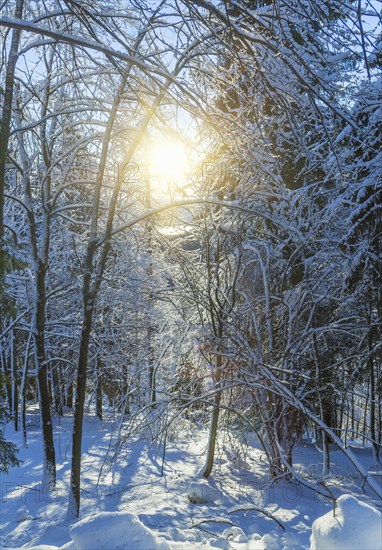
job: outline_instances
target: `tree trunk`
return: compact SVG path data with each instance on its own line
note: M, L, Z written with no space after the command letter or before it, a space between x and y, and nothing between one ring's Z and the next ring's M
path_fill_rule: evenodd
M73 409L73 380L67 387L66 401L66 405L69 409Z
M156 370L154 360L154 349L152 343L152 333L149 337L150 340L149 345L149 376L150 398L150 403L152 408L156 408ZM152 327L149 327L149 332L152 332Z
M98 356L96 358L96 373L95 371L96 377L96 414L98 418L102 421L103 419L103 401L102 390L103 392L102 385L102 368L100 368L100 362Z
M80 489L81 467L82 437L87 375L88 356L93 314L93 308L90 304L90 296L84 295L84 315L81 338L77 377L77 388L76 392L73 429L72 442L72 452L71 475L69 493L69 500L67 514L67 518L71 519L79 517L80 507Z
M368 351L367 366L369 374L369 394L370 412L369 419L371 443L375 465L379 464L380 460L379 454L380 450L377 440L376 419L376 404L377 398L375 390L375 373L373 353L373 340L371 332L372 318L371 314L372 308L371 304L369 304L368 311L368 322L369 326L368 339Z
M14 430L17 432L19 429L19 383L18 376L17 359L17 355L15 331L13 329L10 336L11 340L11 365L12 375L13 413Z
M211 415L208 445L206 460L205 465L201 473L202 473L203 477L208 478L210 475L213 467L215 451L217 437L218 425L220 409L221 395L221 391L218 391L214 397L214 402L212 411Z
M222 399L222 390L220 385L221 379L221 374L222 358L220 355L216 355L215 364L215 372L214 376L216 393L214 395L214 401L211 416L206 461L201 473L202 477L208 478L210 475L213 467L219 420L221 397Z
M8 152L8 147L10 132L10 128L15 77L15 70L18 57L18 50L21 33L20 29L13 29L5 77L5 86L4 90L2 114L0 122L0 244L4 234L4 203L5 181L5 171ZM14 15L15 19L22 19L24 0L17 0Z
M318 393L318 397L320 412L320 417L327 427L332 428L332 404L331 396L332 390L327 387L330 382L330 374L321 363L321 361L316 334L313 334L313 346L315 355L316 369L316 378L319 390ZM330 440L325 430L321 430L323 461L322 472L324 476L328 476L330 472ZM314 322L313 326L315 327L316 323Z
M21 401L21 419L23 442L23 446L27 448L27 439L26 416L26 395L28 375L28 369L30 348L32 339L32 331L28 338L27 347L26 347L24 363L21 385L20 391Z
M56 365L51 367L52 377L53 395L54 399L55 411L59 416L63 416L63 406L62 393L59 367L60 366Z
M147 304L148 302L147 331L147 350L149 382L149 398L152 409L156 407L156 403L155 356L155 351L153 339L155 330L154 325L153 318L154 296L151 290L148 293ZM147 252L149 257L147 269L147 276L148 284L152 285L153 267L153 247L152 236L153 228L150 220L147 225L147 236L148 248ZM149 174L146 177L146 199L145 204L148 210L151 208L151 187Z
M1 363L3 375L7 398L8 408L9 414L12 415L13 409L13 399L12 390L11 375L7 360L4 354L4 350L3 346L0 346L0 353Z
M356 439L356 438L358 434L355 434L355 410L354 395L354 391L352 391L351 394L351 425L352 435L352 439Z
M264 404L266 417L265 422L265 433L266 437L264 439L267 445L269 459L270 457L269 472L271 477L274 478L284 474L284 470L282 460L281 453L283 434L283 430L280 424L282 424L282 419L281 415L283 410L282 404L280 396L275 395L269 391L266 395L266 399Z
M43 477L43 487L49 491L55 488L56 480L56 470L55 455L51 409L51 397L49 391L48 385L47 366L45 360L45 282L46 268L43 262L39 261L36 271L36 294L35 317L35 334L36 366L39 395L40 411L42 428L44 456L43 461L44 466Z
M376 420L376 402L375 383L375 379L374 362L369 349L368 370L369 368L369 385L370 419L370 430L371 442L373 453L374 461L376 465L379 464L380 460L379 453L380 455L380 450L377 439Z
M322 440L323 462L323 467L322 472L323 476L328 476L330 473L330 444L328 436L324 431L322 434Z

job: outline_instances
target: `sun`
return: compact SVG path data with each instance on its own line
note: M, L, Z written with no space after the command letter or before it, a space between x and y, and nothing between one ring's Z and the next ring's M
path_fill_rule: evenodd
M170 138L163 138L151 142L148 149L148 166L150 178L154 186L160 188L164 191L171 185L179 187L185 183L190 167L186 148L183 142L179 140Z

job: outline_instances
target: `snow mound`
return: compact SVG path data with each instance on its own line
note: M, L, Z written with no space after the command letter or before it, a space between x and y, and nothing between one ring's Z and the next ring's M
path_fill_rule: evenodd
M168 531L168 535L170 536L173 541L184 542L186 542L187 539L183 531L178 528L174 527L171 527Z
M382 514L375 508L365 503L350 495L342 495L337 501L336 514L334 518L332 511L322 516L315 520L312 526L312 534L310 538L310 550L382 550Z
M18 522L22 522L28 519L29 517L29 511L25 506L18 508L15 514L15 521Z
M210 546L218 548L222 550L228 550L232 549L232 547L228 541L228 540L223 537L220 537L216 539L211 541L210 542Z
M246 543L248 542L248 538L242 530L242 529L236 526L232 526L232 527L225 529L222 536L229 541L231 540L234 542L242 543Z
M168 544L143 524L136 515L125 512L104 512L85 518L73 525L70 531L71 538L73 539L76 550L169 550Z
M282 546L280 541L278 537L276 535L272 534L266 534L262 537L261 541L263 545L263 549L266 550L281 550Z
M219 497L218 491L212 487L208 484L207 480L199 480L191 482L188 488L187 495L190 502L194 504L199 504L212 503L216 501Z

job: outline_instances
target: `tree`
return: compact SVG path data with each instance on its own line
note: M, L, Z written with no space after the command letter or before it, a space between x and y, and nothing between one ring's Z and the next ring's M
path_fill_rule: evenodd
M3 369L0 374L0 461L0 471L7 472L10 467L21 465L16 455L18 450L15 444L6 440L4 437L5 426L10 419L10 414L3 405L7 383L4 379L5 373ZM10 317L12 310L8 302L9 298L6 282L6 277L15 261L9 254L3 251L3 253L0 257L0 318L2 319ZM4 330L0 336L1 352L3 352L3 344L6 334L12 331L15 323L13 319L9 326ZM14 412L12 406L10 412ZM4 360L2 357L2 364Z
M0 126L0 242L2 241L4 233L4 197L6 181L6 165L8 158L8 146L10 134L12 111L12 106L15 83L15 71L18 58L18 51L21 33L21 29L13 29L6 68L5 80L5 84L3 93L2 110ZM23 14L24 0L16 0L14 14L15 19L22 19Z
M307 382L297 376L296 367L303 368L307 376L312 375L312 366L316 369L315 391L319 398L321 417L326 425L336 429L336 378L334 364L327 365L329 354L343 361L344 337L338 345L328 335L329 327L338 323L338 300L334 297L340 286L338 275L345 276L338 253L334 248L332 234L340 235L345 229L332 208L346 179L346 172L335 142L346 127L356 129L357 122L353 112L347 108L343 90L350 91L356 63L364 62L363 52L352 47L358 35L365 38L360 17L352 2L343 3L281 2L226 2L224 7L201 0L187 3L191 9L196 5L210 13L215 42L219 44L219 76L210 65L208 84L216 95L221 120L225 123L225 147L233 157L242 159L237 179L236 194L257 220L256 231L249 231L246 245L252 252L244 263L246 271L252 264L251 277L255 289L250 296L262 297L247 307L250 315L259 321L250 324L253 334L241 335L252 351L256 340L257 361L283 372L283 381L302 393ZM268 446L275 465L274 476L282 471L280 448L290 465L296 419L293 409L288 411L282 398L273 396L273 384L268 381L270 391L255 390L259 398L258 409L268 411L262 421L268 428ZM324 429L325 462L324 472L328 472L328 438ZM205 25L205 12L194 9L193 14ZM349 31L346 19L352 20L357 28L353 33ZM242 174L245 165L249 174ZM336 184L339 174L342 184Z

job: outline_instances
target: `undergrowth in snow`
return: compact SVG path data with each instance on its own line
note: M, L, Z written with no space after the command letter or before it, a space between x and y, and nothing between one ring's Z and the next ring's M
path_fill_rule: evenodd
M204 461L207 433L188 426L167 442L165 454L162 446L138 440L124 444L116 460L114 454L118 424L111 419L101 422L90 416L86 418L83 447L81 520L76 522L65 520L70 469L71 418L66 415L55 428L58 484L53 496L41 491L42 463L41 438L37 410L31 410L28 416L29 435L28 448L21 448L21 435L8 430L7 437L19 444L22 466L2 475L1 547L73 550L128 550L218 548L242 550L275 550L318 549L347 548L344 544L354 544L348 548L374 549L359 544L373 544L379 535L377 526L381 504L370 493L363 493L360 478L340 451L332 450L332 475L324 481L338 502L335 519L333 516L333 503L298 483L284 480L273 483L268 479L266 459L255 437L249 443L246 453L240 456L240 444L235 451L237 460L233 460L232 447L226 448L220 443L212 476L208 481L195 478ZM306 475L318 476L323 456L313 444L303 443L296 447L295 462L297 470ZM370 450L355 445L353 450L366 468L370 467L373 458ZM350 496L338 498L345 494L356 496L359 500Z

